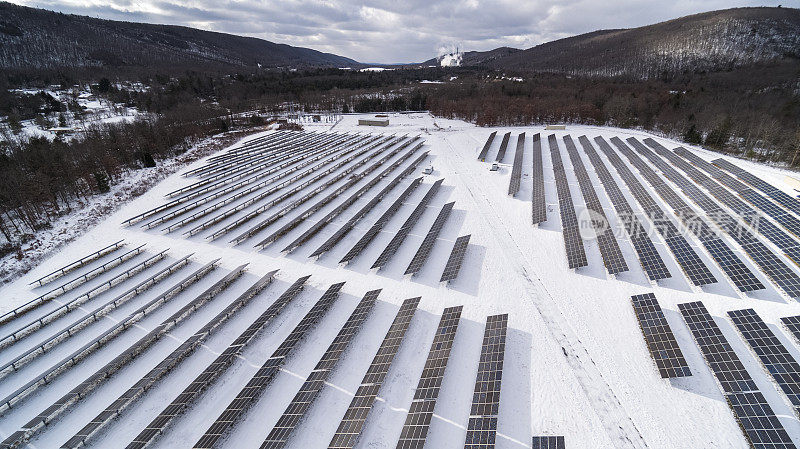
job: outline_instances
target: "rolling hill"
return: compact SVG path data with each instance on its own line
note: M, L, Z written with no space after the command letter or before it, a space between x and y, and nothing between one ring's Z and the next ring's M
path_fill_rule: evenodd
M357 64L351 59L310 49L275 43L260 39L206 31L180 26L146 24L98 19L84 16L64 14L0 2L0 69L49 69L105 67L145 67L150 68L211 69L273 67L340 67Z
M788 8L738 8L697 14L651 25L629 29L601 30L542 44L525 50L513 52L494 58L464 58L464 65L485 65L496 69L564 73L576 75L616 76L621 75L648 78L677 73L723 71L747 65L800 60L800 10ZM497 50L479 53L496 54Z

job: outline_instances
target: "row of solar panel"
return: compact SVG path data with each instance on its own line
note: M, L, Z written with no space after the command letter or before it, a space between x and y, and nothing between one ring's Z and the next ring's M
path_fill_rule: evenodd
M304 136L300 133L282 131L277 132L265 135L246 142L240 146L231 148L221 154L210 157L205 164L195 169L186 171L183 175L184 177L193 176L204 171L208 168L234 161L242 156L257 154L263 154L278 145L285 145L286 143L299 138L309 138L313 136L309 135Z
M299 155L318 153L326 148L340 148L362 136L342 134L333 134L322 138L318 137L313 140L310 136L300 138L288 143L282 143L276 148L255 159L256 164L229 164L212 175L203 175L202 179L169 193L165 196L172 198L177 197L181 199L193 198L216 188L246 179L252 182L251 175L263 175L263 169L275 166L277 162L293 160Z
M704 187L720 202L742 218L744 225L749 225L750 229L762 235L772 242L794 261L800 260L800 242L765 219L761 215L723 187L718 181L723 181L743 197L755 202L770 212L770 216L791 231L800 229L800 221L756 193L709 163L682 148L677 148L674 153L667 150L653 141L646 140L647 143L663 156L690 176L695 182ZM699 170L698 166L715 171L718 176L716 181ZM727 226L737 235L741 235L738 223L731 223ZM693 165L686 161L692 161ZM679 155L684 156L682 160Z
M664 200L671 205L687 227L698 236L712 257L741 291L750 291L764 288L760 281L734 253L724 241L716 236L708 225L683 202L660 177L645 164L618 137L611 140L640 171ZM604 140L599 136L596 140L620 174L634 196L652 221L688 278L697 286L715 282L715 278L676 227ZM667 278L669 273L641 224L627 204L614 182L609 196L626 216L620 216L648 275L655 272ZM565 203L568 186L563 174L563 165L558 154L555 135L549 136L552 157L559 157L553 164L558 193L568 259L571 267L581 261L580 251L583 247L579 232L573 226L574 208ZM799 280L795 281L796 276L771 253L767 247L750 237L746 242L742 242L749 254L769 277L790 296L794 296ZM715 203L703 195L695 185L680 176L663 161L655 159L655 155L634 138L629 138L629 143L658 167L692 199L699 204L704 205L706 211L723 212ZM566 136L565 142L585 197L590 198L586 206L607 221L588 177L572 140ZM603 235L598 235L598 244L610 254L622 254L613 250L615 240L602 239ZM773 239L781 233L767 222L764 232L769 232ZM594 152L586 137L580 140L586 152ZM601 181L614 181L608 173ZM651 146L658 147L658 143L647 141ZM594 166L601 162L598 158L593 160Z
M164 228L163 232L171 232L191 222L241 198L254 193L258 193L257 197L251 198L248 203L252 204L256 198L264 198L277 190L277 186L284 185L306 176L336 158L354 151L357 147L351 144L344 148L338 145L331 147L324 146L314 147L299 152L291 152L286 158L278 158L271 160L258 170L258 173L234 184L202 196L207 190L213 190L217 186L209 186L180 198L182 199L189 196L198 198L147 223L143 227L148 229L171 220L214 200L225 197L223 200L206 207ZM330 158L298 174L288 178L287 176L299 170L325 158ZM369 140L361 142L367 144ZM268 190L262 190L269 186Z
M483 161L485 161L486 158L489 150L497 133L497 131L493 131L489 136L478 156L478 160Z
M109 260L105 260L100 264L60 285L45 292L10 311L3 314L0 318L0 324L2 324L26 314L34 310L60 296L83 285L87 282L111 270L129 260L137 256L143 252L145 243L116 257ZM117 251L124 246L119 246L105 254L107 254Z
M588 173L571 136L565 135L563 139L572 164L574 173L579 182L579 186L586 206L590 214L590 222L596 236L600 253L607 271L611 274L617 274L629 270L609 221L601 204Z
M771 217L788 231L793 234L792 241L794 246L800 245L795 238L800 235L800 219L787 210L782 208L732 176L713 164L682 148L676 148L674 152L708 173L721 184L729 188L764 213ZM745 219L753 219L749 214Z
M519 192L522 172L522 165L524 153L525 133L523 132L518 135L517 140L517 146L513 162L508 191L508 195L515 196Z
M712 161L713 164L733 174L743 181L764 193L787 209L800 216L800 201L749 172L723 159L720 158Z
M42 355L57 347L63 341L77 334L88 325L99 320L144 292L164 280L183 267L190 263L190 254L151 274L149 272L147 278L113 298L93 307L84 315L55 331L47 338L38 342L29 349L12 358L0 367L0 378L4 377L26 365ZM87 350L76 353L69 359L74 362L88 355L114 336L109 333L105 333L102 340L93 341ZM133 325L137 321L150 313L150 309L139 309L137 314L131 316L123 322L128 325ZM49 325L54 320L44 320L39 318L23 326L25 328L35 325L40 328ZM120 331L124 329L124 326L119 326ZM15 343L20 339L14 339Z
M285 253L293 251L295 249L318 233L322 228L351 206L357 200L365 194L376 184L407 159L411 157L414 153L422 144L421 141L417 146L393 163L370 181L355 192L343 202L323 217L318 220L315 224L281 251ZM427 157L428 153L426 152L419 156L413 161L387 185L392 187L409 174Z
M251 212L244 217L210 235L212 239L225 233L279 202L288 198L312 182L349 162L356 156L365 152L363 145L377 138L364 142L363 138L350 148L362 147L357 154L337 162L334 167L317 174L310 180L296 186L293 191L285 193L268 203ZM309 216L329 202L336 198L347 189L358 182L364 176L354 175L348 182L319 202L287 223L260 242L257 246L265 246L298 226ZM238 243L278 220L290 211L324 190L354 169L353 166L323 184L269 217L232 241ZM311 169L277 184L271 182L272 187L267 191L233 207L227 212L208 221L188 231L191 234L215 224L267 195L274 193L280 188L315 170L316 166ZM423 201L412 214L375 263L375 269L388 261L399 246L426 206L427 201ZM413 274L417 272L426 259L446 218L437 221L407 269L407 274ZM377 168L404 148L416 141L417 145L383 172L386 173L410 156L413 151L421 146L422 141L411 139L396 147L361 174L364 175ZM451 259L442 276L442 282L454 279L458 272L466 244L462 238L459 245L455 245ZM348 258L356 256L382 226L382 219L375 225L342 261L346 262ZM235 194L195 214L186 220L190 220L197 216L205 215L205 210L211 210L228 203L230 199L239 195ZM329 221L323 218L296 241L306 239ZM353 202L347 201L327 215L334 216L341 212ZM376 178L352 197L353 201L380 179ZM386 137L375 143L366 148L373 148L379 144L385 143ZM340 239L347 231L340 230L334 238ZM405 174L416 164L420 162L419 157L412 166L406 167ZM316 257L333 245L327 244L328 248L314 253ZM289 245L285 250L291 252L297 245ZM357 214L357 221L368 209ZM339 152L333 158L340 158L344 153ZM389 148L396 141L392 141L385 148ZM378 202L373 200L372 205ZM249 193L249 187L245 193ZM227 187L224 191L229 192Z
M595 170L624 228L630 239L642 267L651 281L672 277L670 273L656 249L652 241L606 166L601 159L591 143L586 136L580 136L579 141ZM626 172L627 168L623 166L621 170L617 169L626 184L635 185L636 180ZM616 161L612 160L612 164Z
M756 448L795 448L794 444L717 324L701 302L677 304L680 311L702 354L719 384L725 397L750 444ZM800 365L765 322L751 309L729 311L728 315L737 330L792 405L796 413L800 416ZM654 295L650 293L631 297L633 306L649 351L656 364L662 378L691 376L691 372L668 323ZM780 319L800 344L800 315Z
M752 220L755 212L725 190L721 186L679 157L651 139L644 140L668 161L662 159L634 138L629 138L628 143L658 168L671 181L677 184L685 194L708 213L717 224L741 245L750 257L774 283L791 297L800 297L800 278L766 246L755 238L747 229L743 229L712 200L702 193L697 186L677 172L667 161L691 174L695 181L708 188L727 206ZM675 212L687 228L695 234L723 271L741 291L751 291L765 288L760 281L703 219L699 216L648 166L618 137L611 140ZM687 276L696 286L716 282L715 278L676 227L604 140L599 136L596 141L617 170L660 234ZM582 241L579 234L573 227L574 208L564 201L568 192L568 185L563 176L563 168L554 135L550 135L551 157L558 157L553 162L568 258L571 267L581 260ZM609 197L621 208L617 213L627 212L629 217L620 217L640 255L640 261L661 260L643 255L652 244L643 228L627 205L618 188L610 187ZM586 207L605 218L598 200L572 140L566 136L565 142L585 198L589 198ZM785 251L791 257L798 251L796 258L800 261L800 248L796 241L767 221L759 221L759 231ZM598 236L598 242L607 253L614 254L612 240ZM594 151L586 138L580 140L587 154ZM613 180L609 174L603 174L604 185ZM596 167L602 161L589 155ZM658 256L653 247L649 253ZM668 274L665 265L661 273Z
M564 241L568 264L571 269L587 266L588 262L575 210L561 156L557 141L555 135L551 134L548 138L555 181L557 192L562 228L562 236Z
M545 196L541 140L541 135L538 133L533 136L532 178L532 223L535 225L545 222L547 218L546 201Z
M634 138L629 138L628 142L637 150L661 170L664 175L680 187L682 191L706 213L720 228L741 245L743 250L776 285L792 298L800 298L800 277L766 246L757 239L750 230L740 226L739 222L722 209L717 203L703 193L700 189L654 152ZM668 160L677 156L650 138L644 141L653 148L664 158Z
M411 170L424 160L428 153L426 152L409 165L409 167L399 174L386 186L364 206L360 209L338 230L308 257L317 257L330 250L349 233L360 220L367 214L397 186L404 177L410 174ZM416 188L421 182L422 178L416 178L406 190L411 193L408 189ZM408 195L404 193L400 196L404 198Z
M67 412L69 407L98 388L104 380L123 367L231 285L245 271L246 265L242 265L226 275L174 313L117 357L94 373L3 441L0 447L16 447L27 442L47 424ZM63 448L80 447L118 416L204 342L208 336L263 290L273 279L275 271L266 274L187 339L63 444ZM258 397L278 371L287 357L333 304L343 284L339 283L330 287L265 363L194 447L212 447ZM435 335L398 447L422 447L431 419L461 311L461 306L445 309ZM507 315L488 317L467 437L467 445L488 439L494 440L507 321ZM143 447L154 440L208 385L216 379L250 341L299 293L309 276L297 280L202 373L134 439L128 447ZM332 442L330 447L352 447L389 369L420 299L412 298L403 303ZM325 379L373 306L378 295L378 290L367 293L339 333L262 447L282 447L324 383ZM215 267L215 260L158 296L173 295L199 280ZM18 395L2 403L5 411L23 398Z
M229 184L236 183L231 187L236 188L246 185L272 173L261 173L266 167L271 166L278 162L290 159L295 151L294 147L289 147L279 155L270 158L262 164L253 167L233 168L228 172L220 173L215 177L196 182L167 194L168 197L180 196L161 205L123 221L123 226L132 224L169 209ZM313 146L300 151L301 155L314 150L317 146ZM340 136L330 136L329 139L334 140Z
M685 227L696 236L712 258L740 291L746 292L765 288L758 279L722 239L718 238L704 218L694 213L690 206L675 193L662 178L620 139L615 137L610 140L649 183L660 197L673 209L674 216L681 220ZM679 232L677 228L658 205L651 198L639 200L658 231L665 238L665 242L688 277L697 285L701 285L718 282L711 273L688 242ZM632 189L634 196L645 197L645 189ZM665 164L659 167L663 172L671 170L669 166ZM613 153L609 146L608 153Z
M309 179L298 184L292 188L278 196L245 214L231 223L210 234L207 238L212 240L222 236L238 228L266 211L276 204L296 194L306 186L321 179L331 173L330 167L324 172L319 172ZM262 198L259 198L242 204L215 218L213 221L218 222L228 218L240 210L250 206ZM275 193L283 188L304 177L306 174L305 172L283 181L273 187ZM328 164L341 157L342 155L332 157L330 161L325 162L306 171L316 171L318 168ZM347 161L340 161L334 167L339 167L350 162L353 158L348 156ZM368 143L370 149L383 143L383 141ZM238 243L235 238L231 243Z
M235 238L231 242L237 244L256 234L305 201L336 183L353 171L376 157L386 148L382 145L387 142L381 139L368 145L359 147L356 151L346 157L336 156L330 160L331 165L325 166L323 170L315 171L312 176L295 185L288 189L283 189L293 181L277 184L272 190L279 195L243 216L230 225L223 228L208 236L209 239L216 239L264 212L298 194L307 187L319 181L323 182L308 192L301 198L292 202L279 211L271 215ZM241 205L232 208L227 212L214 217L188 231L187 234L192 235L219 223L245 208L251 206L254 202L246 202ZM400 139L389 139L388 146L395 144Z
M100 381L111 375L154 342L225 288L243 272L245 264L234 270L167 319L159 326L127 350L103 367L17 432L6 441L0 447L13 447L28 438L42 426L62 413L67 406L92 391ZM53 366L41 379L34 379L3 400L3 407L10 407L21 400L43 381L48 382L78 361L82 352L95 350L118 334L120 329L124 330L130 327L144 315L158 308L173 296L195 283L212 271L216 265L216 261L212 261L130 314L128 318ZM169 366L180 361L187 352L193 349L199 344L199 340L220 324L266 285L272 279L273 271L263 278L179 348L183 355L178 356L178 349L151 373L134 386L140 393L169 370ZM106 304L118 304L118 299L138 294L167 277L186 263L187 256L147 279ZM131 389L123 400L127 403L135 398ZM74 324L67 327L71 332L77 332ZM82 318L91 317L98 318L91 312Z
M170 201L141 215L151 216L163 212L167 213L147 223L145 227L152 227L182 216L213 200L220 200L168 226L165 231L170 232L209 214L233 202L247 198L227 210L236 212L274 193L287 184L308 176L325 166L347 154L382 143L391 137L357 136L332 136L317 143L296 150L290 148L283 151L276 157L271 157L251 170L251 175L225 187L231 178L239 178L234 173L243 169L231 167L231 176ZM289 175L321 159L325 159L312 167L291 177Z
M330 192L327 196L302 212L280 228L256 244L256 248L262 248L270 244L296 227L308 217L326 205L357 184L372 172L380 167L388 160L413 143L413 140L390 151L380 159L359 173L352 175L348 181ZM421 141L411 150L406 152L385 168L383 172L364 185L351 202L355 201L358 197L376 184L387 174L411 157L421 145ZM297 208L315 195L307 195L302 199L292 204L292 209ZM350 172L345 169L341 176L345 176ZM328 187L327 183L319 188ZM349 204L345 201L345 207Z
M0 447L17 447L25 443L48 423L57 418L67 411L68 407L99 387L103 381L121 369L175 327L184 321L233 282L244 272L246 264L238 267L175 312L131 346L81 382L75 387L42 411L3 441ZM72 356L68 356L41 375L22 386L5 398L0 406L6 411L29 395L42 384L50 382L74 364ZM155 299L159 302L157 306L199 280L214 268L217 261L213 261L163 293ZM109 341L101 337L95 344L103 344ZM77 351L90 350L91 346L87 345Z

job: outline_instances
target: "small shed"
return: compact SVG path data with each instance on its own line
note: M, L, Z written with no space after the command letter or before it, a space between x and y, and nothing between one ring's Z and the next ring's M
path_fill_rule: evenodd
M381 119L383 120L375 119L359 119L358 122L359 125L368 126L382 126L384 127L389 125L389 120L387 119Z

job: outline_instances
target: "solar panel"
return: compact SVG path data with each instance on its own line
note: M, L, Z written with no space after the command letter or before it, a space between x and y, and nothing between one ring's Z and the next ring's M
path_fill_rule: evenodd
M502 162L503 159L508 145L511 134L510 132L507 132L504 136L502 140L497 154L496 161L497 162Z
M562 226L562 236L564 240L566 254L569 268L573 269L588 265L583 242L579 231L577 218L563 165L555 135L552 134L548 136L550 151L558 197Z
M43 384L48 383L64 371L85 358L98 348L109 342L117 335L137 322L150 311L156 310L162 304L186 288L199 280L216 268L217 259L205 265L178 283L145 304L112 327L63 358L57 363L53 365L42 374L32 379L0 402L0 411L11 406L31 393Z
M400 157L367 183L360 188L344 201L318 221L290 244L281 251L287 253L292 251L311 238L319 232L322 228L352 205L356 201L391 172L413 155L417 148L421 147L422 143L421 141L417 147L409 151ZM390 185L396 185L406 172L402 171ZM427 154L427 152L415 160L410 167L416 166Z
M800 213L800 201L787 194L774 186L764 181L751 173L750 173L721 158L711 161L713 164L723 169L732 173L740 179L768 195L784 207L799 215Z
M322 134L306 133L290 141L274 147L270 150L266 151L259 149L255 151L240 152L230 157L223 161L218 160L213 161L198 169L193 170L191 174L196 177L205 178L212 176L216 173L236 171L242 167L246 167L261 164L263 160L268 159L277 155L282 155L291 152L298 152L309 148L318 147L324 145L335 145L346 139L363 138L364 135L330 133Z
M471 235L457 237L439 282L448 282L456 279L460 270Z
M379 139L378 141L367 145L371 140L351 145L330 159L292 176L287 179L278 179L277 184L271 185L269 189L261 192L188 231L191 235L232 216L244 209L280 191L278 196L252 210L233 222L210 234L207 238L213 240L243 225L268 210L274 205L294 195L304 188L328 175L343 165L348 163L365 152L381 144L386 139ZM250 236L246 233L231 241L238 242ZM283 188L300 180L300 182L289 188ZM323 170L319 171L322 167L329 167ZM304 180L309 175L313 176Z
M401 149L396 149L391 151L380 160L375 162L360 173L355 174L346 182L331 192L324 198L305 210L255 246L261 248L273 242L295 228L307 218L338 197L350 188L354 186L370 173L381 166L384 162L395 155ZM355 201L390 172L412 155L415 150L406 153L391 164L380 174L373 178L338 207L322 219L321 223L326 223ZM320 227L311 227L311 234L304 233L300 238L281 251L287 252L295 248L304 239L310 238ZM292 209L300 205L294 204Z
M419 303L420 297L406 299L402 304L396 316L352 400L329 445L329 449L350 449L354 447L369 413L402 342Z
M732 393L725 396L752 447L756 449L794 449L795 446L775 415L764 396L759 392L745 392L741 393Z
M739 242L746 253L773 282L789 296L795 299L800 298L800 278L778 257L754 236L750 231L739 225L739 221L724 212L709 198L695 187L690 188L686 187L684 192L696 203L707 212L712 219L735 240ZM672 179L678 179L687 180L652 151L633 138L627 140L641 153L659 167L666 176ZM645 139L646 142L667 159L675 158L674 163L688 164L659 144L651 139Z
M679 309L703 355L721 387L726 398L745 436L753 447L758 449L777 448L794 448L792 441L725 337L701 302L678 304Z
M316 153L317 147L311 147L301 151L299 155L295 153L287 153L282 156L265 160L262 166L247 167L229 170L207 178L167 194L168 197L180 194L184 195L123 221L123 225L130 225L162 212L168 211L172 208L206 194L207 198L198 200L196 204L188 203L186 207L180 208L184 211L195 207L217 197L217 192L226 193L255 182L260 179L274 173L299 161L303 160L303 155ZM311 158L310 162L338 151L340 145L338 144L318 157ZM267 182L271 182L284 174L270 178ZM352 138L343 142L341 146L352 141L356 138ZM227 185L231 185L216 192L208 193ZM286 161L275 166L275 162ZM303 161L298 167L306 165ZM294 170L290 169L287 173Z
M301 291L310 276L304 276L297 280L285 291L257 318L207 367L163 410L139 433L127 447L127 449L141 449L145 447L166 430L173 420L178 416L213 382L224 373L226 369L241 353L245 346L253 340L297 295Z
M750 270L710 228L702 217L698 215L681 199L676 195L654 171L619 138L615 137L611 140L617 147L650 183L659 195L673 207L675 216L679 218L690 232L696 235L718 265L740 291L750 291L764 287ZM691 280L710 281L713 277L688 243L677 233L665 240L684 271ZM612 161L619 158L604 140L599 137L595 139L603 150ZM674 169L657 158L654 162L662 162L657 166L665 173L674 173ZM653 217L655 208L648 214L655 222L658 218L665 224L667 219L663 212L659 212L659 217ZM634 145L646 154L649 150L637 141ZM663 226L656 226L657 230L666 237ZM628 177L633 182L634 177L632 173ZM681 179L671 176L672 181Z
M641 265L650 280L657 280L672 277L642 224L637 218L616 182L586 136L580 136L579 141L594 167L597 174L623 225L624 230L628 233Z
M785 347L753 309L741 309L727 312L736 327L758 357L766 369L788 398L794 408L796 413L800 412L800 366L794 358Z
M441 230L448 218L454 205L454 201L444 205L440 212L408 266L404 274L416 274L423 266L432 249Z
M74 403L85 397L92 391L101 386L103 382L152 345L172 329L191 316L201 307L210 301L220 292L225 289L244 272L247 264L243 264L235 269L178 310L141 338L126 350L89 376L70 391L57 400L1 443L2 447L7 446L16 447L25 443L48 423L59 417ZM44 382L48 382L72 364L68 358L54 365L48 373L38 378L34 379L1 402L3 406L10 406L28 395Z
M161 230L165 232L171 232L243 198L247 199L231 207L223 216L225 218L271 195L290 182L304 177L316 171L321 167L356 150L358 146L352 145L343 150L338 145L328 150L323 149L305 154L292 154L291 158L281 163L272 164L266 169L258 169L255 174L232 185L212 192L185 204L178 208L147 223L143 227L149 229L183 215L207 203L213 204L180 219ZM185 198L204 193L217 187L212 184L191 194L172 201L179 202ZM322 161L296 175L288 177L293 173L322 159ZM213 203L213 201L220 198L223 200ZM370 141L360 143L364 145ZM215 224L218 220L211 220Z
M43 341L38 342L36 346L3 364L0 368L0 379L34 360L41 355L48 352L59 345L60 343L78 333L89 324L100 319L146 290L166 279L176 271L189 264L191 255L187 255L122 293L91 310L85 315L61 328Z
M720 239L710 239L701 242L706 249L718 263L739 290L744 292L760 290L766 287L762 284L758 279L743 263L733 252L725 242Z
M533 436L532 443L532 449L565 449L565 443L564 436Z
M800 221L793 217L753 191L718 168L681 147L675 149L673 154L654 141L646 140L645 142L666 158L682 168L695 181L707 187L712 194L722 203L741 216L742 220L751 226L752 230L766 237L785 253L796 256L792 260L798 260L797 256L800 252L800 242L765 219L739 199L722 187L718 182L732 189L761 210L765 212L787 229L800 229ZM695 167L699 167L710 172L717 173L716 181L703 173ZM687 161L691 161L695 165L690 165Z
M271 283L277 270L267 273L202 327L165 358L154 368L121 395L67 441L60 448L78 448L84 445L86 441L98 432L112 420L121 414L150 388L202 344L213 331L223 324L254 297Z
M533 136L533 147L532 180L533 185L532 192L532 220L533 224L537 224L547 221L547 216L544 183L542 155L540 134L538 133Z
M332 248L347 234L354 228L355 224L369 212L392 190L399 184L402 179L410 173L412 169L420 163L429 153L425 152L409 165L409 167L398 175L374 197L355 214L338 230L308 257L314 257L319 256ZM421 182L422 178L418 178Z
M800 278L764 244L757 241L742 245L745 252L762 270L765 274L789 296L795 299L800 298Z
M381 216L373 225L346 254L338 263L347 263L357 256L375 237L402 205L405 200L422 182L422 178L420 177L414 180Z
M459 322L462 306L445 308L439 323L419 382L396 447L398 449L423 449L436 404L436 403Z
M515 197L520 188L521 175L522 171L522 164L524 153L525 132L519 134L517 141L517 148L515 153L509 185L508 194Z
M628 267L620 249L618 243L602 206L583 162L571 137L567 134L563 138L587 208L600 219L592 219L591 224L597 235L597 242L605 266L610 275L628 271Z
M791 316L787 317L781 318L781 320L794 337L797 342L800 343L800 316Z
M716 279L699 257L687 240L682 235L665 239L665 243L670 249L679 265L681 266L687 276L694 285L705 285L717 282Z
M281 449L286 446L287 442L295 428L299 424L325 384L329 375L348 346L352 338L359 330L372 309L381 290L370 290L359 303L315 367L262 444L260 449Z
M36 320L17 327L8 334L0 338L0 349L4 348L14 343L40 329L48 324L65 315L69 312L80 307L88 301L93 298L112 288L116 285L127 280L157 263L166 258L166 249L144 260L122 272L115 273L114 276L102 283L91 288L82 294L69 300L63 301L59 301L59 306L43 315L40 315Z
M288 152L289 151L307 148L310 146L319 146L323 144L334 144L348 138L352 138L354 136L332 134L320 140L304 141L301 139L293 144L280 149L279 151L272 151L264 153L260 153L244 154L230 159L222 164L207 166L201 169L202 173L195 173L195 175L205 178L216 173L232 171L230 169L238 169L244 167L263 165L263 161L271 159L274 155Z
M273 149L277 151L292 150L296 150L304 146L318 144L338 138L344 137L346 135L336 134L323 135L312 133L297 133L297 135L292 136L276 145L259 146L261 148L253 148L249 151L238 151L230 153L210 159L206 164L201 167L185 172L182 176L197 176L202 177L206 176L211 172L227 168L235 167L239 164L260 156L273 154L273 151L263 151Z
M252 226L246 231L230 241L235 244L239 244L263 230L288 213L323 191L327 191L333 185L360 167L379 155L385 148L374 150L378 144L360 148L356 152L345 158L341 158L332 165L292 188L285 191L278 197L254 210L250 214L263 212L300 192L308 186L322 180L321 184L309 190L301 197L291 202L262 221ZM212 219L186 232L187 235L192 235L217 223L226 217L224 213L223 216ZM210 237L217 238L222 230L215 233ZM324 204L328 198L319 202ZM353 182L354 178L349 181Z
M393 256L425 210L427 206L438 191L444 179L438 179L431 187L415 208L371 267L372 269L383 267Z
M670 378L692 376L691 372L671 329L657 300L653 293L631 296L632 303L649 351L655 363L662 378Z
M259 397L263 391L271 382L284 364L287 357L292 353L294 348L304 339L307 334L325 314L338 296L344 282L331 285L328 289L283 342L259 369L219 416L194 445L195 449L212 448Z
M3 324L13 319L15 319L64 294L109 271L127 261L132 259L142 253L146 244L143 244L131 250L94 268L89 271L66 282L58 287L54 288L0 316L0 324Z
M470 414L468 423L464 449L494 449L497 430L497 418L499 409L500 395L504 357L508 314L488 316L483 341Z
M28 284L40 287L61 277L72 271L85 266L94 261L106 255L116 251L125 245L124 240L120 240L94 252L64 266L37 279Z
M485 161L487 155L493 141L497 133L497 131L493 131L489 136L480 153L479 152L478 160L483 161Z

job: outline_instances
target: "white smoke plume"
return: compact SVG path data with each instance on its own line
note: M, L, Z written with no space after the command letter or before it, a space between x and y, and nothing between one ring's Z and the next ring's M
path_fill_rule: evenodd
M437 54L438 54L437 59L441 67L449 67L460 66L463 61L463 57L462 46L457 43L450 43L448 44L444 44L439 46Z

